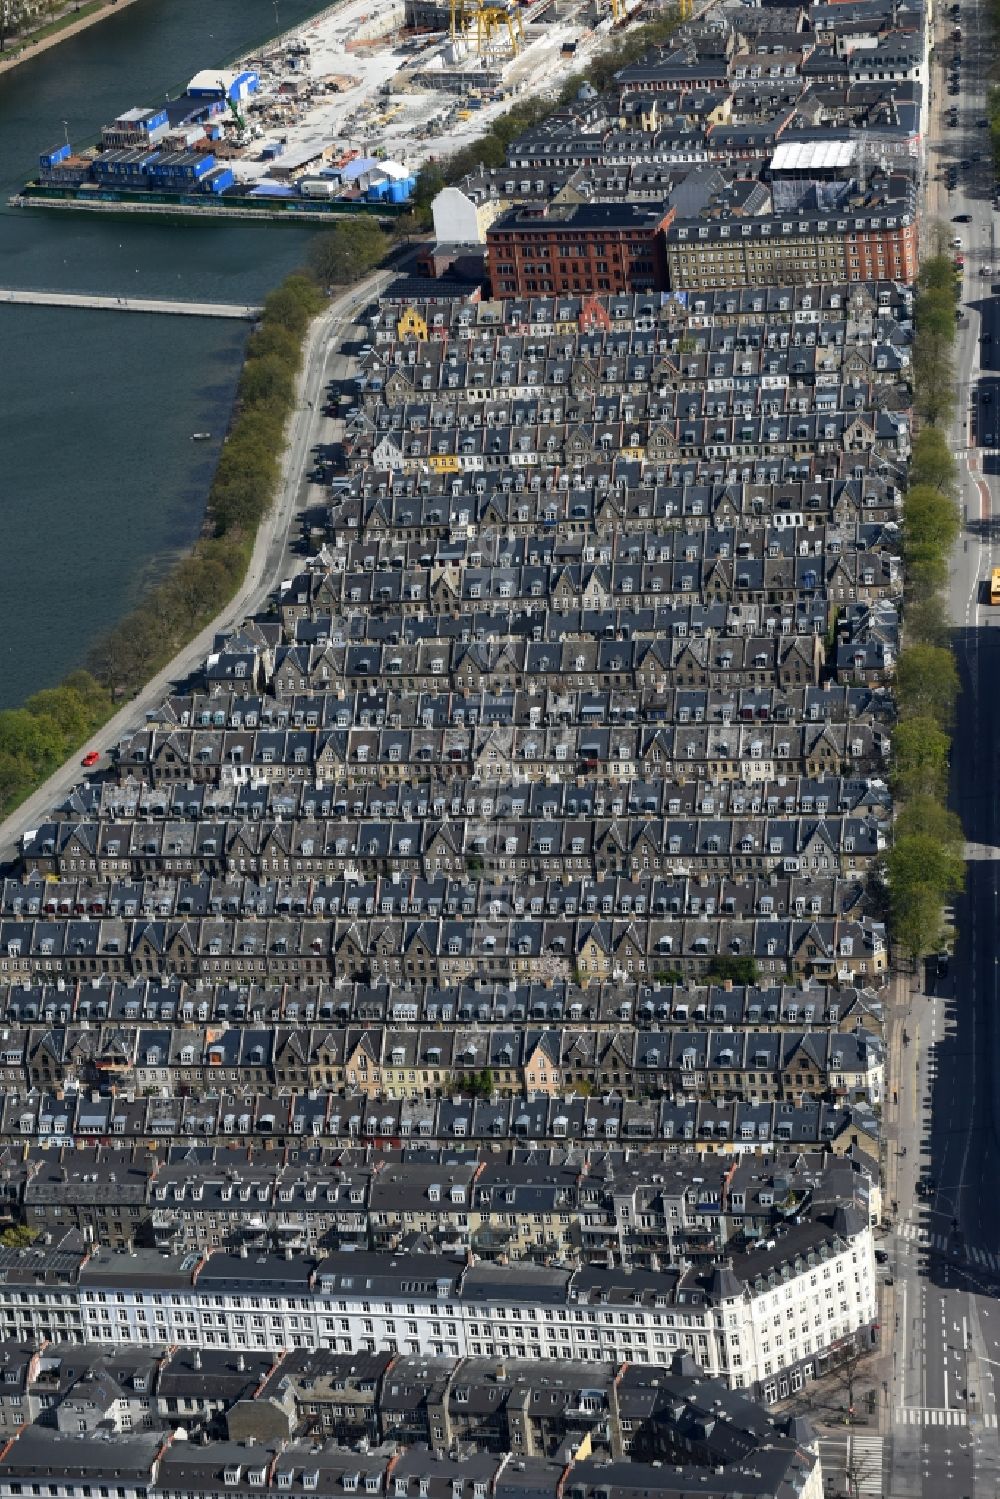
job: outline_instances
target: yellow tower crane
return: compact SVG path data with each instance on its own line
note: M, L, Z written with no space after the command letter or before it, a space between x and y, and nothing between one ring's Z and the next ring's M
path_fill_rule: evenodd
M514 4L479 3L474 13L477 27L477 52L481 57L495 48L498 35L506 31L512 57L517 57L525 42L524 31L520 11Z

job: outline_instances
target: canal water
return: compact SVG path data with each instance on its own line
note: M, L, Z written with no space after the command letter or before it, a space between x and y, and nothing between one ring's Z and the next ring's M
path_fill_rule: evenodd
M82 662L90 642L128 609L156 569L196 536L249 330L240 323L107 312L0 306L0 707L12 706ZM39 153L66 138L84 145L98 136L101 126L129 106L151 104L180 89L197 70L221 64L325 8L313 0L137 0L134 6L0 77L0 286L254 302L304 258L311 231L300 226L157 222L8 208L6 199L33 173ZM212 443L190 441L195 430L212 431Z

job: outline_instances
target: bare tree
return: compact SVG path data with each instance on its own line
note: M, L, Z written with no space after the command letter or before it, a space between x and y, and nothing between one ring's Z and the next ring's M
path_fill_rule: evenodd
M853 1424L856 1413L856 1394L862 1371L861 1367L866 1353L856 1339L852 1339L841 1351L836 1364L831 1367L830 1372L843 1392L846 1402L846 1419L849 1424Z

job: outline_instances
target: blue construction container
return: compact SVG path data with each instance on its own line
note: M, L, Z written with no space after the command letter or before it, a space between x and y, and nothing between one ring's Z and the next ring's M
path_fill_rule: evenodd
M41 154L39 158L39 165L43 168L48 168L56 165L71 155L71 148L68 143L64 143L51 151Z
M413 191L415 184L415 178L410 177L393 181L388 185L388 201L395 204L400 204L408 201Z
M215 194L220 194L233 186L235 182L234 172L229 167L218 167L211 172L201 180L200 185L203 191Z
M160 181L167 183L200 181L217 166L213 154L190 151L177 151L164 156L151 167L150 175Z

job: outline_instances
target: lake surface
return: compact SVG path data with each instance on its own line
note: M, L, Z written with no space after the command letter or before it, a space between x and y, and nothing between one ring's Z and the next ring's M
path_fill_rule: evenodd
M236 322L0 305L0 707L11 706L82 662L91 641L127 611L157 568L197 535L219 443L226 428L248 329ZM34 173L39 153L64 139L87 145L116 114L178 92L199 68L220 65L325 8L311 0L277 0L260 0L138 0L135 5L0 78L0 286L253 302L303 260L312 231L301 226L165 222L8 208L6 198ZM212 431L213 442L192 443L195 430Z

